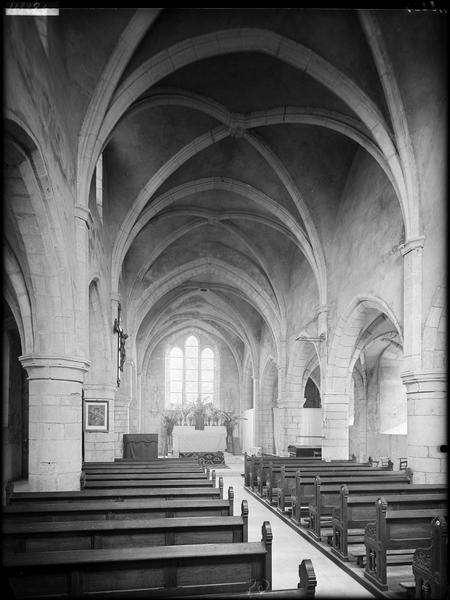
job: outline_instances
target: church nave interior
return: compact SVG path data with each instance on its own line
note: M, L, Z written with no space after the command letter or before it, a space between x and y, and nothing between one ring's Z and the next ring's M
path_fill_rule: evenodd
M83 491L87 464L117 465L124 459L166 460L203 459L224 476L244 468L244 455L319 460L324 467L385 471L379 477L410 477L409 483L442 491L447 476L446 405L446 294L447 12L435 3L422 3L421 9L186 8L50 9L45 13L4 15L3 437L2 484L4 507L12 494ZM262 506L266 500L246 491L239 473L240 491ZM295 488L295 472L287 473L287 494ZM271 506L270 522L281 518Z

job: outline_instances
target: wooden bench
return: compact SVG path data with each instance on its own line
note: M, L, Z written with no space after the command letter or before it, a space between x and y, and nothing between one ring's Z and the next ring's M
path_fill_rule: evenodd
M414 580L415 598L424 600L442 598L448 597L447 571L448 567L447 560L448 534L447 519L441 513L431 521L431 546L424 548L417 548L414 553L412 563L412 569Z
M285 456L283 457L271 455L255 456L248 457L248 455L244 457L244 481L245 485L253 490L257 483L257 477L261 472L262 469L266 469L270 462L277 464L289 464L294 466L298 463L298 466L310 464L318 464L324 461L319 458L301 458Z
M314 478L317 473L323 479L333 479L338 483L340 478L351 474L352 478L383 477L396 477L400 474L379 469L346 469L326 470L321 468L316 471L312 471L298 470L293 472L282 467L278 487L270 491L268 500L272 497L272 503L276 504L279 511L285 514L288 508L292 508L293 517L299 521L301 510L303 506L307 513L307 507L314 491ZM412 478L412 474L409 470L406 475Z
M264 521L262 528L262 542L224 543L112 549L97 549L57 552L38 552L4 555L3 566L10 590L16 599L29 598L36 594L41 598L95 598L116 597L125 598L182 597L187 596L202 597L206 594L216 594L228 597L233 593L245 594L252 588L257 594L259 589L270 591L272 579L272 535L269 521ZM315 576L311 564L306 564L300 572L308 577L306 581L300 581L305 597L313 597L315 588Z
M377 469L364 464L351 463L347 461L337 461L335 462L322 463L313 465L299 465L282 464L276 465L270 464L266 470L266 478L264 481L258 473L257 478L257 492L262 497L266 496L267 501L272 504L274 496L274 490L280 486L282 471L285 477L290 476L294 478L298 469L303 473L308 473L319 474L324 470L336 472L345 471L370 471L372 472L381 471L381 469Z
M364 576L379 589L385 592L388 588L387 577L387 564L403 565L412 564L413 552L418 548L424 548L430 546L431 540L431 523L437 513L447 515L443 511L435 508L425 508L427 502L426 498L422 499L424 508L417 510L389 510L387 501L383 496L376 500L376 521L366 524L364 542L366 549L366 560Z
M347 485L343 485L340 490L338 507L332 510L332 551L343 560L348 560L348 552L349 544L363 544L365 526L376 518L376 501L379 495L374 494L370 491L366 492L350 493ZM403 509L404 510L419 509L425 501L427 507L441 507L445 501L446 484L412 484L400 495L385 495L391 510Z
M209 516L233 516L234 489L230 486L228 490L228 499L145 499L137 500L129 499L121 501L109 500L93 500L86 502L19 503L5 506L3 510L3 519L4 523L13 521L26 523L42 521L87 520L140 519L147 518Z
M175 463L179 462L184 463L198 463L204 460L200 457L192 456L166 457L159 456L159 457L151 459L131 458L118 457L113 460L114 464L121 464L125 463L132 464L143 463L141 464L158 463ZM88 464L111 464L111 461L88 461Z
M163 481L176 479L179 482L187 481L191 482L196 481L206 481L210 479L214 481L214 487L216 475L214 469L207 473L154 473L148 474L136 473L138 474L130 473L115 474L108 475L104 474L82 475L80 479L80 485L81 489L112 487L133 487L155 485L164 485Z
M261 469L266 469L271 461L274 464L285 464L294 466L296 464L300 466L304 465L327 464L325 460L317 457L294 457L265 454L261 456L244 456L244 484L252 489L257 485L257 476L261 471ZM351 463L353 461L349 460L347 461L338 461L341 462ZM263 479L265 478L265 474L263 474Z
M82 490L109 489L124 489L128 488L132 489L143 488L178 487L193 487L214 488L216 485L216 476L214 472L212 479L158 479L154 480L150 479L133 479L89 481L83 485Z
M313 500L309 503L309 527L308 532L317 539L321 539L321 527L329 527L329 537L332 533L331 526L332 513L333 509L339 506L341 485L346 484L350 492L358 494L360 492L363 494L370 493L380 496L386 493L392 494L411 493L413 489L407 477L403 480L399 477L391 477L387 476L386 478L377 477L375 482L362 484L344 480L340 484L330 483L322 484L319 476L316 477Z
M85 473L96 474L104 473L106 474L111 473L134 472L142 473L151 472L168 472L172 471L181 472L204 472L206 468L198 463L185 464L181 463L171 465L173 464L120 464L112 463L108 466L104 465L92 465L84 463L82 469Z
M7 522L3 524L2 537L2 552L30 552L103 548L113 548L206 543L235 543L248 541L248 502L244 499L241 504L241 516L195 517L181 517L146 519L44 522L27 523Z
M156 487L122 488L90 489L85 489L78 491L33 492L17 492L10 495L7 499L7 504L26 503L79 502L86 502L94 500L112 500L121 501L129 499L170 498L210 498L223 499L223 478L219 477L219 487L207 486L201 486L187 487L179 484L175 487Z
M106 481L104 480L114 481L134 479L139 480L177 479L209 479L208 473L202 472L186 472L172 471L168 472L162 471L155 472L135 473L131 471L126 471L121 473L85 473L86 483L92 481Z

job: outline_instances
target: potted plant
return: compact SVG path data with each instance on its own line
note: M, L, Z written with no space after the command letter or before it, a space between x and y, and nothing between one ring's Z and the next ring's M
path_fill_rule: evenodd
M174 410L163 412L162 419L164 428L166 436L165 447L165 455L168 455L173 449L173 442L172 435L174 426L178 423L180 416L179 411Z
M234 453L234 448L233 433L234 427L238 424L239 420L247 420L247 418L239 416L232 410L226 411L220 410L222 424L225 426L227 434L227 451Z

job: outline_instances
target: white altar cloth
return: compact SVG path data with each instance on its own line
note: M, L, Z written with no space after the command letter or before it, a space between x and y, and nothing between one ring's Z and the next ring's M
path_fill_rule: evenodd
M214 452L226 450L226 428L223 426L205 426L204 430L196 430L194 426L175 426L172 433L173 441L173 455L178 456L180 452Z

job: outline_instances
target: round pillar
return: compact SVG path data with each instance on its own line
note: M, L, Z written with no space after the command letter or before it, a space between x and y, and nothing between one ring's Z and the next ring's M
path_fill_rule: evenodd
M419 370L402 373L402 379L406 388L408 408L407 425L408 457L408 466L413 470L413 483L445 483L447 478L447 453L442 451L441 447L446 443L446 375L441 372Z
M71 357L39 354L19 356L20 362L27 371L29 384L29 467L28 490L33 491L41 491L76 490L80 489L80 478L82 454L82 384L89 365L86 361Z

